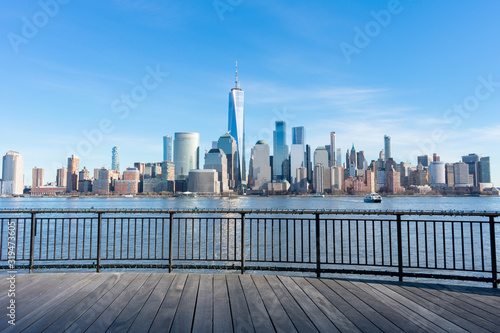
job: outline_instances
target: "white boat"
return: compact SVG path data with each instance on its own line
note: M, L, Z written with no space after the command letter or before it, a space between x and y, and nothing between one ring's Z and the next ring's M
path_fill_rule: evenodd
M324 195L322 194L314 194L313 197L324 197Z
M133 198L134 196L130 194L126 195L125 195L122 197L129 198Z
M381 203L382 199L382 198L379 194L375 193L370 193L372 194L367 194L364 198L364 202L371 203Z

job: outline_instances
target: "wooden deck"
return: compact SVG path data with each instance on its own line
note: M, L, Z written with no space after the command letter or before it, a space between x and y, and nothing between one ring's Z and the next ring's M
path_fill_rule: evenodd
M429 284L341 280L261 275L234 275L138 273L62 273L18 274L16 285L16 326L8 325L6 314L8 282L5 275L0 276L0 306L1 310L0 331L53 332L106 332L164 332L168 331L179 332L297 332L396 332L400 331L417 332L500 332L500 291L488 288L458 287Z

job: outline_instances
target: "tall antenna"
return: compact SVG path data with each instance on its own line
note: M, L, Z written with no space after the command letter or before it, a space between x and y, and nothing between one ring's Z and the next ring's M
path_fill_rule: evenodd
M235 88L238 88L238 80L237 65L237 60L236 62L236 70L235 75L236 73L235 78Z

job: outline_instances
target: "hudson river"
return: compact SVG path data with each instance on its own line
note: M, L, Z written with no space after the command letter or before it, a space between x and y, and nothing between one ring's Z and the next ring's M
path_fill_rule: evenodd
M186 198L142 197L127 198L115 197L45 198L0 198L0 209L46 209L50 208L67 209L83 209L94 208L104 209L108 208L137 209L199 208L262 209L338 209L417 210L453 210L500 211L500 196L490 197L384 197L382 203L363 203L363 197L326 197L322 198L308 197L288 197L284 196L268 197L220 197L212 198L208 197Z

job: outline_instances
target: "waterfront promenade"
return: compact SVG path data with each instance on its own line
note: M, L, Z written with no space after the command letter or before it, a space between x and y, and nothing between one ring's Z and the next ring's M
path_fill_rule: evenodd
M499 289L389 281L374 281L264 275L157 273L104 273L56 273L18 274L16 284L16 326L8 325L5 311L1 314L0 331L24 332L82 332L147 332L211 332L316 332L400 332L500 332L500 293ZM0 279L0 290L8 290L8 279ZM7 292L0 295L0 304L7 304Z

